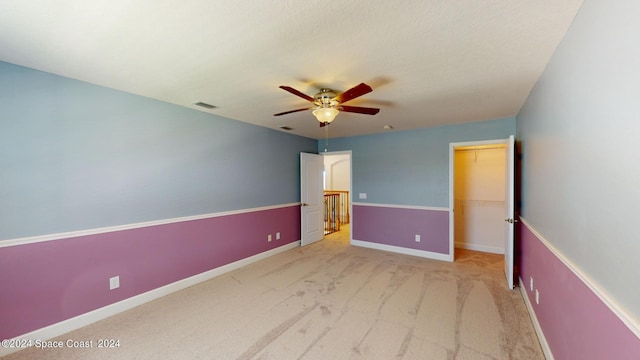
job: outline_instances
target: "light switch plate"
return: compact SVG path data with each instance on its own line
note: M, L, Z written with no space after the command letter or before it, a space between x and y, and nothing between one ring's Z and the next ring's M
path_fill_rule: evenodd
M359 199L367 199L367 193L359 193Z

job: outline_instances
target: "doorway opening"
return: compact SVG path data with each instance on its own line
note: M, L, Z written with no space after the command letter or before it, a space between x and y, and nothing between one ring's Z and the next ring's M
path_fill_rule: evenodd
M470 251L503 255L504 260L503 265L509 289L513 288L514 250L514 210L514 157L515 137L511 136L507 139L457 143L450 143L450 177L449 181L450 201L450 247L451 261L455 261L460 255Z
M505 144L487 144L455 147L454 152L454 249L465 249L497 254L504 254L503 227L505 200L505 165L506 159Z
M351 237L351 220L352 208L351 204L352 200L352 176L351 151L340 151L336 152L329 152L323 153L323 183L325 210L324 220L325 228L325 236L330 236L341 241L350 243Z

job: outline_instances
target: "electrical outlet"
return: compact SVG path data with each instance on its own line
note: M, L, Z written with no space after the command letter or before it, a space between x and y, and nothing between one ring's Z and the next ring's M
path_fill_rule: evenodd
M533 291L534 289L534 281L532 277L530 277L530 291Z
M416 234L415 237L415 242L420 242L421 240L421 236L418 234Z
M276 232L276 240L280 240L281 237L280 232Z
M536 304L539 304L539 292L537 288L535 291L535 298Z
M270 233L268 236L268 242L271 242L272 240L272 236Z
M111 277L109 280L109 289L112 290L119 288L120 285L119 280L119 276L114 276L116 277Z

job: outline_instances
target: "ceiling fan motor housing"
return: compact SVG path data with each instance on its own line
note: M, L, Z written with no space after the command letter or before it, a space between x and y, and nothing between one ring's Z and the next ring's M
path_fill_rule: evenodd
M314 97L315 100L314 103L316 106L324 108L327 107L335 107L340 103L335 99L336 95L332 90L327 88L323 88Z

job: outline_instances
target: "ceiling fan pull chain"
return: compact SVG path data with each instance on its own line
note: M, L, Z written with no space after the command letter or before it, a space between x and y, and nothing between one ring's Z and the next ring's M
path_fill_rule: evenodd
M324 126L325 130L325 147L324 152L327 152L328 147L329 143L329 124L327 124Z

